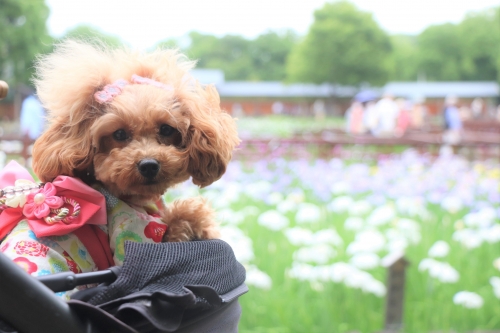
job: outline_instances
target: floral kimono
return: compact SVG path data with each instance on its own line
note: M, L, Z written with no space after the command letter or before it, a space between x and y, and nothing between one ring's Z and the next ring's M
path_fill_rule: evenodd
M0 251L33 276L37 276L69 271L77 273L95 271L122 264L124 259L124 241L160 243L168 227L160 220L159 209L164 205L163 201L142 207L130 205L110 194L103 188L94 189L73 177L59 176L52 182L39 186L33 183L31 175L16 162L10 162L0 173L0 186L3 190L3 199L0 199ZM62 296L69 297L70 293L57 293Z

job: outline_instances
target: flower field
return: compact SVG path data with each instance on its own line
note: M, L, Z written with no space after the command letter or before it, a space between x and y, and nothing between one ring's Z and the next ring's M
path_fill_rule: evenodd
M358 163L339 160L293 160L277 159L254 162L233 161L223 178L206 189L200 191L188 183L166 194L168 200L195 195L200 192L216 207L223 231L223 238L232 245L237 257L247 268L247 283L251 291L240 298L243 311L240 327L242 333L378 332L384 328L387 262L403 254L410 264L407 268L404 310L404 332L459 332L500 329L500 166L498 161L469 162L455 156L444 156L436 159L410 151L401 154L372 162Z

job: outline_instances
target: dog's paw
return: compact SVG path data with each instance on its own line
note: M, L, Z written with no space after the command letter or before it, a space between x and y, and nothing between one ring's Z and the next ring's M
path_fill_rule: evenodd
M200 197L176 201L169 205L162 214L162 220L167 224L168 228L163 240L165 242L174 242L187 241L197 239L214 239L220 236L213 209L209 206L205 199Z

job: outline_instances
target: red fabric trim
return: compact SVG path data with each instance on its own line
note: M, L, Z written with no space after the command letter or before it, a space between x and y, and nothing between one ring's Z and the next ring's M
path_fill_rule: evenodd
M113 258L109 244L108 235L97 226L95 225L89 225L87 224L78 229L73 232L79 239L83 244L94 261L99 270L103 270L108 268L114 265Z

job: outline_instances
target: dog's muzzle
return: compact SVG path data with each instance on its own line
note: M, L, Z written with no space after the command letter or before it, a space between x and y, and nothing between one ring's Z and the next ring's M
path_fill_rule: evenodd
M149 180L151 180L155 178L158 173L160 169L160 165L158 161L154 159L144 159L139 162L137 166L139 171L142 176Z

